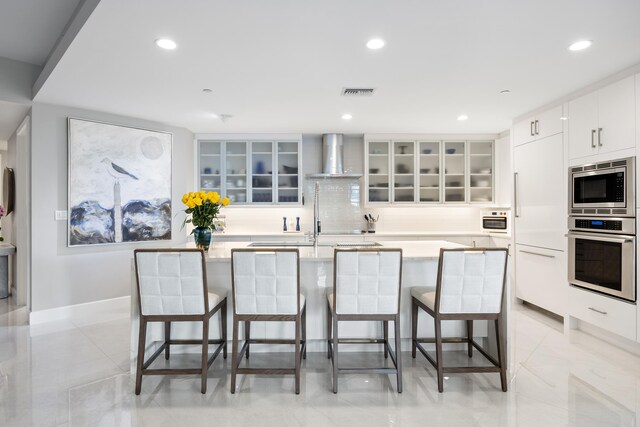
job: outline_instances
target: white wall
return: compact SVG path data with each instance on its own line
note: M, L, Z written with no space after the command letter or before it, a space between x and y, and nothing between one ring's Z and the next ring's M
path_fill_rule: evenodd
M186 242L186 234L181 228L182 220L179 201L182 194L192 189L194 172L193 134L187 130L148 121L79 109L35 103L32 108L31 180L32 184L32 264L31 268L32 312L52 308L130 295L130 264L133 249L143 247L156 247L176 245ZM172 241L131 244L101 245L67 248L67 221L54 221L54 210L67 210L67 116L173 133L173 156L172 169L173 216Z

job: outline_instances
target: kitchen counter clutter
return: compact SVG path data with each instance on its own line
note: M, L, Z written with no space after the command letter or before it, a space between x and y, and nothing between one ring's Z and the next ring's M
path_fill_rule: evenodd
M326 292L333 284L333 261L334 247L321 244L316 248L309 246L300 246L300 278L301 290L306 299L307 309L307 335L309 351L326 351ZM440 248L463 248L468 246L446 240L418 241L391 241L379 241L380 247L387 248L401 248L403 252L400 323L403 350L409 350L411 342L410 295L411 288L415 286L426 286L435 288ZM231 297L231 267L230 258L232 249L248 247L252 242L214 242L209 249L206 261L207 275L209 286L227 289ZM252 322L251 330L252 338L277 337L293 337L293 325L264 322ZM382 336L382 325L377 322L349 322L341 327L341 334L357 338L364 338L378 335ZM132 309L131 364L135 366L138 324L138 307L135 274L132 267ZM199 336L201 326L190 322L183 322L172 327L172 336L188 339ZM466 332L465 321L452 321L443 324L443 336L463 336ZM149 325L147 336L147 345L150 350L163 339L162 325ZM487 326L485 321L478 321L474 328L474 337L487 337ZM212 339L219 334L219 325L214 322L210 327ZM421 312L421 324L428 324L429 319ZM425 336L433 335L433 329L425 328ZM354 346L353 350L370 350L366 347Z

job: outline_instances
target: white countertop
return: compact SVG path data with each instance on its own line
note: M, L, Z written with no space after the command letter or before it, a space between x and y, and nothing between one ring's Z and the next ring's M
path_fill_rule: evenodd
M386 241L380 242L383 248L401 248L403 251L403 258L406 260L431 259L438 259L440 248L462 248L466 246L460 244L442 240L435 240L433 241ZM230 259L232 249L237 248L245 248L252 242L214 242L211 246L208 252L207 262L226 261ZM334 248L331 246L320 246L316 248L305 246L291 248L298 248L300 252L300 259L303 261L327 261L333 259Z
M348 237L368 237L375 238L376 236L391 237L395 236L402 237L412 236L419 237L463 236L489 236L488 233L480 231L462 231L450 232L442 231L434 232L412 231L382 232L378 231L375 233L334 234L321 234L321 238ZM306 233L302 232L266 232L262 231L258 232L225 232L221 233L213 233L214 239L216 236L225 237L249 237L253 236L266 237L304 237Z

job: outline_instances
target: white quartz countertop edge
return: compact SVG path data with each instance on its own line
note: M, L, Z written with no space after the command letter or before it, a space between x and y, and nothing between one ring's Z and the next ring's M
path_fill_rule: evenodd
M416 260L437 259L439 256L440 248L463 248L467 246L443 240L436 240L434 241L388 241L380 242L384 248L401 248L403 251L403 260ZM249 246L251 242L218 242L212 244L207 254L207 262L228 262L231 254L231 250L237 248L245 248ZM300 247L291 247L299 249L301 261L328 261L333 259L334 248L330 246L321 246L317 248L304 246Z

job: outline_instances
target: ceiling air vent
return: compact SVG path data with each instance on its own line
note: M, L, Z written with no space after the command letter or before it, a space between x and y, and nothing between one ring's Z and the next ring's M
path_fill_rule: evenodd
M374 93L375 89L373 88L343 88L341 94L343 96L372 96Z

